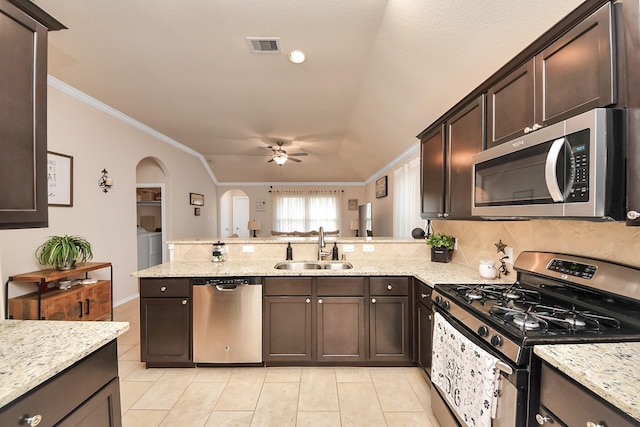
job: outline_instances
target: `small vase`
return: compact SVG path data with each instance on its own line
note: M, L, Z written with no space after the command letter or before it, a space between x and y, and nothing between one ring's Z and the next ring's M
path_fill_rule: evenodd
M445 248L437 248L431 247L431 262L438 262L447 263L451 261L452 257L452 250Z
M76 262L75 260L70 263L66 263L63 265L57 265L55 268L56 270L63 271L71 270L76 268Z

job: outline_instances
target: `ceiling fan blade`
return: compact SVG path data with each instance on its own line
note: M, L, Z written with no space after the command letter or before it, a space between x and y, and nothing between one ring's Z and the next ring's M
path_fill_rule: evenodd
M296 153L288 154L288 156L306 156L309 154L305 152L299 152L301 153Z
M266 162L274 162L274 160L272 157L271 159Z
M288 160L291 161L300 163L302 161L300 160L295 158L289 157ZM289 156L291 156L290 154Z

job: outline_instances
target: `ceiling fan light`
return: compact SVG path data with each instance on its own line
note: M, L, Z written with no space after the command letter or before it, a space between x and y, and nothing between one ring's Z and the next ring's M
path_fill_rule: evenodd
M297 64L304 62L306 58L305 54L301 51L297 50L292 50L289 55L289 59L292 63Z
M277 164L281 166L287 162L288 156L284 153L276 153L278 154L274 155L273 159Z

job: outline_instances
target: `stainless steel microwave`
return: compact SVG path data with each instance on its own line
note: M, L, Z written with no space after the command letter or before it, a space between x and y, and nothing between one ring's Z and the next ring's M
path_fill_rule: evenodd
M527 134L517 139L480 152L473 157L473 186L472 215L487 218L539 218L546 217L594 219L598 218L620 220L624 218L625 176L624 111L612 109L595 109Z

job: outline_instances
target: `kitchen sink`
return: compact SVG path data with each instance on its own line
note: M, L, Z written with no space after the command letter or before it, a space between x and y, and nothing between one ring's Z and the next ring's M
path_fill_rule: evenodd
M335 270L339 270L352 269L353 267L352 263L346 262L330 262L332 263L327 263L323 265L322 269Z
M322 264L315 262L309 262L307 261L303 262L289 261L284 262L280 262L276 264L274 268L281 270L311 270L322 269Z
M353 265L348 262L329 262L325 263L310 261L287 261L283 262L280 262L275 265L274 268L280 270L320 270L318 269L337 270L352 269Z

